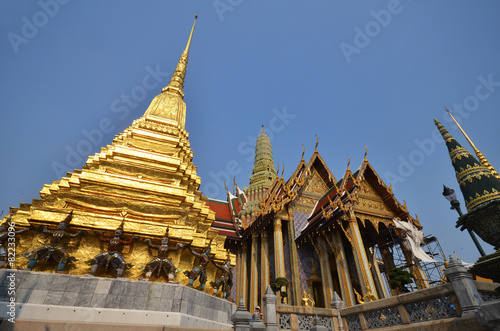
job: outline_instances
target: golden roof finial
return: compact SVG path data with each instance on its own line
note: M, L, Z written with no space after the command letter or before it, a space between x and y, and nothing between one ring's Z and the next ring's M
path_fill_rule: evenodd
M305 148L303 144L302 143L303 150L301 158L301 160L304 160Z
M162 92L168 91L172 91L179 94L183 98L184 96L183 89L186 72L187 65L188 61L189 50L194 30L195 24L198 16L196 13L194 22L191 31L186 47L181 56L178 63L176 68L172 76L168 85L164 88L163 88Z
M457 126L463 134L473 149L481 164L490 170L493 175L497 178L500 179L500 175L484 156L481 151L479 151L471 140L459 124L446 106L445 105L445 109L451 117Z
M317 135L316 134L316 139L315 152L317 152L317 148L319 143L319 139Z
M261 133L264 134L265 132L264 128L264 124L262 124L262 126Z
M364 160L367 160L367 147L365 144L365 149Z

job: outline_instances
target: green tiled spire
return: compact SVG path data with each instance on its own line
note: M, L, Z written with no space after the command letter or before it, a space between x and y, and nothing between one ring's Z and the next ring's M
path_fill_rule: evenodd
M249 186L247 190L250 192L260 189L268 189L272 182L276 176L276 173L274 165L271 142L270 139L264 131L263 125L261 133L257 139L255 150L255 158L252 175L251 174Z
M442 125L438 120L434 119L435 123L443 137L446 143L459 185L466 203L466 207L468 211L493 200L500 200L500 180L493 175L490 170L481 164L478 160L456 141L446 129Z
M270 139L264 131L264 126L262 126L261 134L258 136L255 149L255 157L253 169L249 185L245 190L247 201L240 214L244 229L254 221L256 216L255 212L259 210L259 202L263 200L276 175L273 158L271 143Z

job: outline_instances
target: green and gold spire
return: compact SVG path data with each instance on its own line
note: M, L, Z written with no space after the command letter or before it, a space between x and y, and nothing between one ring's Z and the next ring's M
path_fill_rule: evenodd
M273 181L277 176L277 175L274 165L271 142L269 137L264 130L264 125L262 125L261 132L257 139L255 150L255 157L253 169L250 179L249 186L244 190L248 200L240 214L242 218L245 227L253 222L255 215L255 210L259 210L259 204L264 198Z
M456 120L447 108L445 107L446 110L449 114L457 126L463 134L473 149L481 164L488 168L492 173L494 176L500 180L500 176L498 172L496 170L489 162L479 149L478 150L472 141L465 132Z
M271 142L270 139L264 130L264 126L262 126L261 133L257 139L255 150L255 157L252 175L250 179L248 190L250 192L261 188L268 189L272 182L276 176L276 173L274 165Z
M466 207L468 211L493 200L500 200L500 180L494 176L490 170L482 164L453 138L450 133L446 130L438 120L434 119L435 123L446 142L459 185L466 203Z

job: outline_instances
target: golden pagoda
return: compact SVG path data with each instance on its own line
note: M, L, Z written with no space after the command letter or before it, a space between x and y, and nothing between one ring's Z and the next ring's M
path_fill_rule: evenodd
M198 251L211 247L211 256L221 264L226 258L224 247L225 236L219 234L217 230L211 229L215 214L206 204L206 199L199 190L200 180L192 161L193 155L185 128L186 114L183 89L190 46L196 22L195 18L188 41L169 83L153 100L143 116L133 122L131 126L116 136L111 145L102 148L100 152L88 157L85 166L43 188L40 193L41 199L34 199L31 204L21 204L19 208L11 208L8 216L18 226L36 229L45 226L49 229L53 229L66 219L68 232L86 231L89 235L72 238L66 248L69 255L79 261L65 267L69 274L88 274L90 267L84 263L103 250L103 246L95 232L111 234L122 225L124 237L129 238L134 236L158 241L166 232L168 227L171 242L185 244ZM124 277L135 279L143 272L138 267L143 266L152 258L146 245L137 241L126 247L123 253L125 260L137 268L129 268ZM28 261L20 254L29 252L48 242L48 236L38 231L29 231L18 238L16 267L25 267ZM180 250L170 259L179 269L191 270L195 258L186 250ZM33 270L53 270L46 263L38 263ZM187 278L180 274L176 277L183 283L187 283ZM211 267L208 272L213 277L216 269Z

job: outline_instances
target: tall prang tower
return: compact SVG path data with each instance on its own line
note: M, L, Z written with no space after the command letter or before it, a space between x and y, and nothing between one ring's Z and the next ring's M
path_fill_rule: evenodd
M263 125L261 132L257 139L255 150L255 156L252 174L250 178L249 185L245 190L247 201L243 209L240 214L240 217L245 228L251 224L256 217L255 212L260 210L259 204L264 198L273 181L277 175L275 170L271 142L269 137L265 132Z

